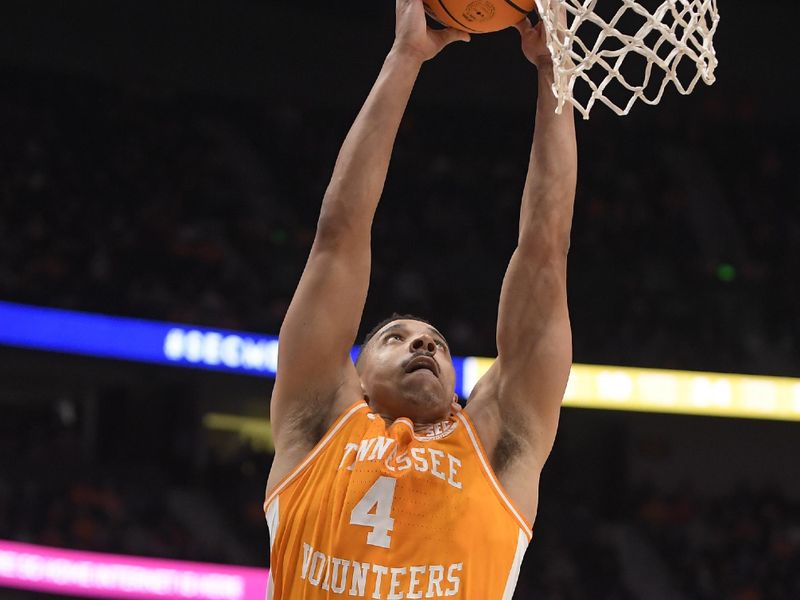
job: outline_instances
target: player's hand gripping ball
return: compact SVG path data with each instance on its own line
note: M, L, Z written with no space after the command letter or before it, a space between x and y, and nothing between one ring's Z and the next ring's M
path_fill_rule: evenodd
M472 33L486 33L498 31L514 25L534 9L534 0L425 0L424 5L428 15L443 25Z

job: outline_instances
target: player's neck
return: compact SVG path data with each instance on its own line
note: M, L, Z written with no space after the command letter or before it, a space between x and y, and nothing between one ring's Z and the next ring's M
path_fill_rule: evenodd
M439 417L431 420L417 421L410 417L402 416L393 416L381 413L378 413L380 417L384 420L387 426L390 426L400 419L408 419L412 425L415 433L427 433L438 425L449 422L454 419L453 415Z
M368 406L372 412L380 416L389 428L392 425L399 419L405 419L410 421L416 433L424 433L437 425L451 421L455 418L452 411L421 417L408 414L401 414L406 411L390 409L392 405L371 399L368 395L364 394L363 400Z

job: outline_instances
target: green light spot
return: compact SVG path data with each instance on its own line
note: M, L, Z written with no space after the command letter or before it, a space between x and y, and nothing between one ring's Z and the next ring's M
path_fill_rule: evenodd
M717 271L717 275L718 279L722 281L727 283L731 282L735 280L737 274L734 266L728 263L723 263L718 266Z
M285 244L288 239L288 235L286 231L282 230L273 230L270 235L270 239L273 244L277 245L281 245Z

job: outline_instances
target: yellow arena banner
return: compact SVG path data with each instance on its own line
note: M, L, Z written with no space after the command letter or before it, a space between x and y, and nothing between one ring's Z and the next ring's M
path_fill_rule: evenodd
M564 406L613 410L767 419L789 421L800 421L800 379L745 375L586 365L574 364L564 398ZM494 359L471 357L464 360L464 391L468 393L493 363Z

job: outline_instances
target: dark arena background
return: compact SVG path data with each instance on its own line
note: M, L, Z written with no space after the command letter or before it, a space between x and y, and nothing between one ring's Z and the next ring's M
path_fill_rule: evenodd
M313 239L319 207L338 149L392 42L394 4L375 0L312 4L243 0L71 2L7 0L0 12L0 599L65 597L259 599L264 595L270 547L261 503L272 454L269 408L277 333ZM800 599L800 162L795 88L798 5L791 1L722 2L716 83L684 97L671 89L659 106L638 105L624 118L600 107L578 126L580 165L569 272L575 363L554 453L544 470L540 510L514 598L544 600L796 600ZM402 127L373 235L374 264L364 329L393 311L419 313L439 325L454 346L463 394L495 353L494 330L500 281L513 247L536 101L536 73L521 55L513 29L455 46L425 66Z

